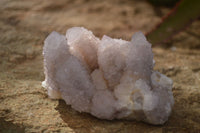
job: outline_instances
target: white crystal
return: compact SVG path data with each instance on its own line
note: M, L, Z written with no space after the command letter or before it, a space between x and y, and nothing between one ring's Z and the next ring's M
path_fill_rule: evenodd
M67 30L66 37L55 32L53 32L46 38L43 52L44 58L45 80L42 85L47 88L50 98L59 99L64 99L66 103L72 106L76 110L80 112L87 112L101 119L133 119L147 122L153 124L162 124L167 121L174 103L172 91L172 80L159 72L152 70L155 63L150 43L146 39L144 35L140 32L134 34L130 42L119 39L113 39L107 36L105 36L100 40L92 34L92 32L80 27L74 27Z

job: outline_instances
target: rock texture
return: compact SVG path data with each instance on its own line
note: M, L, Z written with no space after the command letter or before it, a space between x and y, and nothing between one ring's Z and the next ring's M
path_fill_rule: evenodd
M44 57L45 79L43 85L48 91L49 98L58 99L64 99L66 103L79 112L87 112L99 118L112 120L113 119L134 119L147 122L153 124L162 124L167 121L174 103L172 91L172 80L159 72L153 70L154 63L151 45L146 39L144 35L140 32L134 34L130 42L119 39L113 39L107 36L103 36L101 40L93 35L93 33L81 27L74 27L67 30L66 36L61 35L57 32L53 32L46 38L43 53Z
M161 21L161 17L168 13L171 9L163 7L154 7L146 1L130 0L132 1L112 0L78 0L73 2L70 0L59 0L61 1L50 0L46 1L42 0L16 0L0 0L0 9L1 13L0 18L0 81L0 133L9 132L20 133L27 132L25 133L42 132L47 133L51 132L82 133L132 133L133 131L137 133L160 133L164 132L187 133L198 133L200 130L200 73L200 29L200 20L198 20L181 33L174 36L172 41L166 45L162 44L158 47L152 48L156 62L154 69L164 74L173 79L173 92L175 103L171 114L167 122L161 126L156 126L133 120L114 120L110 121L103 119L99 119L87 113L80 113L71 108L71 106L67 106L64 100L55 100L48 98L46 89L41 87L41 83L44 79L43 68L43 57L42 55L43 43L48 34L55 30L63 34L64 30L74 26L80 25L92 30L96 36L101 37L105 34L111 37L120 38L127 40L131 38L133 32L140 30L145 33L152 29L155 25Z

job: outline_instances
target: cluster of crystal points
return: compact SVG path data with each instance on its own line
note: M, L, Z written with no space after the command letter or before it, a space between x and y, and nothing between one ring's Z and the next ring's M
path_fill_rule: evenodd
M48 91L49 98L58 99L64 99L67 104L72 106L72 108L80 112L87 112L99 118L112 120L113 119L131 119L143 121L153 124L163 124L169 118L174 101L172 91L172 80L159 72L153 70L154 63L151 45L146 39L144 35L140 32L134 34L131 41L126 41L119 39L113 39L104 35L101 40L93 35L93 33L82 27L74 27L67 30L66 36L61 35L57 32L53 32L46 38L43 53L44 57L45 79L43 85Z

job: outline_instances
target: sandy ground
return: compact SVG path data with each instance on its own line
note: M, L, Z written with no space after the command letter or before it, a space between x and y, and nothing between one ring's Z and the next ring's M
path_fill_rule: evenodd
M133 0L77 0L72 1L68 0L0 0L0 133L46 132L63 132L92 133L155 133L196 133L200 132L200 30L200 20L194 23L183 32L175 36L168 44L161 47L154 47L153 51L155 55L156 64L155 69L163 73L172 78L174 82L173 91L175 99L175 103L172 114L164 125L160 126L151 125L141 122L134 121L116 120L110 121L98 119L88 114L76 112L62 100L53 100L49 99L44 88L41 87L41 83L44 79L42 49L44 40L49 33L54 30L64 34L68 28L75 26L83 26L93 31L95 35L101 38L105 34L112 37L121 38L129 40L131 36L134 32L139 30L145 33L149 31L161 20L161 16L165 15L170 10L163 7L155 8L145 1Z

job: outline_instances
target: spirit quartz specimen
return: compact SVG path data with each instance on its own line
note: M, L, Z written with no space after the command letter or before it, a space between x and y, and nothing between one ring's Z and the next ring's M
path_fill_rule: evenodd
M45 80L42 85L47 88L49 97L55 99L62 99L74 109L80 112L87 112L101 119L106 119L110 120L115 119L123 119L144 121L153 124L162 124L166 122L171 112L174 101L172 91L172 80L159 72L153 70L154 63L151 45L146 39L144 35L140 32L135 33L130 41L127 41L119 39L113 39L105 35L101 40L93 35L93 33L82 27L74 27L67 30L66 36L61 35L57 32L53 32L46 38L43 51L44 58Z

